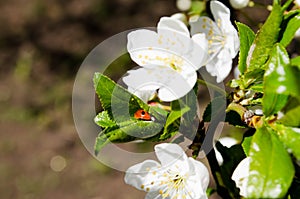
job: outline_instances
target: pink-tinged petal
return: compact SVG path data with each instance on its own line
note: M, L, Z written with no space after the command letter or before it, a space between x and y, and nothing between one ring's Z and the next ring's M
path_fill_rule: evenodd
M160 35L160 31L163 30L169 30L177 33L182 34L187 37L190 37L190 34L188 29L186 25L181 21L177 19L170 17L162 17L159 22L157 26L158 32Z

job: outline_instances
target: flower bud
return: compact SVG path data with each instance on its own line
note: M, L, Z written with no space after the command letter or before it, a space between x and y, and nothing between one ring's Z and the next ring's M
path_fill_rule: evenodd
M177 8L181 11L186 11L190 9L192 4L191 0L177 0L176 4Z
M232 7L236 9L241 9L247 6L249 2L249 0L229 0Z

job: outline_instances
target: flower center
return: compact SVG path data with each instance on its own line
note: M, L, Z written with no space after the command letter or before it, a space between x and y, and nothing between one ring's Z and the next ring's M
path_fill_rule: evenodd
M184 176L183 176L177 172L176 172L169 170L165 173L166 179L167 177L166 181L162 181L161 184L165 184L166 186L163 190L159 190L159 192L162 197L162 198L166 198L172 196L172 199L181 198L186 198L187 196L184 190L185 186L186 178L188 177Z

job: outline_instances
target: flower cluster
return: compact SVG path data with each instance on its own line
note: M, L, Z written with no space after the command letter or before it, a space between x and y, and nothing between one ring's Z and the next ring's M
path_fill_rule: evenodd
M173 198L190 199L203 199L207 198L206 191L209 181L209 174L207 168L200 162L192 158L188 158L180 146L176 144L164 143L155 146L155 152L160 163L152 160L147 160L131 167L126 171L125 182L139 189L147 192L146 199L169 199Z
M214 17L214 21L207 17L192 18L190 21L191 30L190 31L184 22L178 16L168 17L162 17L157 26L157 32L150 30L139 30L131 32L128 36L128 43L127 48L131 58L134 62L138 64L141 68L134 70L128 71L128 75L122 79L128 86L128 90L137 95L146 101L144 93L148 93L148 96L157 92L158 97L163 101L173 101L187 94L194 86L197 80L197 70L205 65L208 72L213 76L217 76L217 82L223 81L228 75L231 70L232 60L236 55L239 49L239 42L237 32L230 20L230 12L228 8L218 1L211 1L210 6Z

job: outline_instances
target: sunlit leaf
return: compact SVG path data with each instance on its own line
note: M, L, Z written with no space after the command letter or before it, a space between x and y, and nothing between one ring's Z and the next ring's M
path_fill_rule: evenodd
M281 39L280 42L283 46L287 46L290 43L294 37L296 32L300 27L300 16L299 11L295 11L294 14L291 15L290 14L288 18L283 21L283 26L282 28L284 31Z
M258 32L255 38L253 43L250 48L249 54L247 59L249 60L248 65L247 71L251 71L257 69L263 69L265 64L269 58L269 54L272 49L273 45L278 41L279 32L281 23L283 18L283 11L280 5L275 3L273 6L272 11L264 24Z
M246 25L238 22L239 23L236 23L238 28L240 41L240 45L239 60L238 68L241 74L243 74L247 67L246 62L248 54L250 47L253 42L255 37L255 33Z
M100 126L105 128L106 127L111 127L116 125L116 123L110 119L109 115L108 115L107 111L103 111L99 113L94 119L95 123Z
M290 186L293 179L294 173L294 169L292 161L284 146L272 130L264 127L257 129L257 130L252 139L249 154L251 159L250 166L250 172L247 189L249 199L250 198L281 198L285 196Z
M271 55L270 59L267 65L267 69L264 78L264 88L263 105L263 109L266 116L273 114L281 110L285 105L287 101L289 95L300 95L300 81L299 77L300 73L298 69L290 65L290 61L287 53L284 47L280 44L276 44L273 49Z
M300 160L300 149L299 145L300 141L300 128L296 128L284 126L285 125L274 123L271 127L274 129L278 136L280 140L297 159L298 160Z

